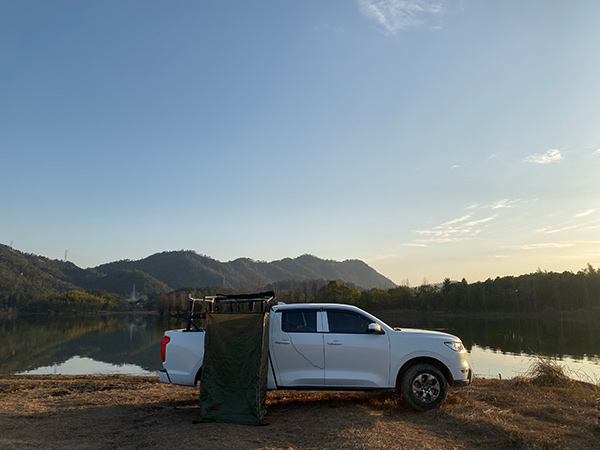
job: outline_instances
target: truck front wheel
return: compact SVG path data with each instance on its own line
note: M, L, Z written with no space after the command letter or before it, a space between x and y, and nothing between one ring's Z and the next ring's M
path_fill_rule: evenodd
M435 409L440 407L445 400L448 389L448 384L443 374L435 367L429 364L417 364L408 369L402 378L400 384L400 388L403 399L413 408L422 411Z

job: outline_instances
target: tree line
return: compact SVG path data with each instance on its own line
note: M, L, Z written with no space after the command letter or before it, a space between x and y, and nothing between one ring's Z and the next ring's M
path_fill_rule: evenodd
M575 273L567 271L560 273L539 270L533 273L524 275L499 277L469 284L464 278L460 281L452 281L447 277L441 285L423 284L417 287L399 286L386 290L376 288L367 290L338 281L314 280L293 280L266 285L265 290L275 290L278 301L289 303L308 302L315 303L341 303L352 304L369 311L388 310L411 310L468 313L475 312L505 312L521 314L533 314L572 311L589 311L600 308L600 271L588 264L586 268ZM188 294L197 297L224 292L221 288L213 287L204 289L183 289L166 294L160 294L155 302L158 312L166 315L186 312L189 303Z
M66 292L51 294L44 297L21 297L15 302L6 302L12 306L5 308L5 311L13 311L21 313L91 313L105 311L126 311L134 309L134 305L126 300L123 296L103 291L92 291L70 290Z
M508 312L520 314L534 314L555 312L600 310L600 271L588 264L586 268L575 273L567 271L560 273L539 270L534 273L525 275L500 277L470 284L463 278L460 282L452 281L447 277L441 285L424 284L415 288L401 286L384 291L379 289L361 291L338 282L330 282L318 291L314 301L319 302L342 302L354 304L366 310L407 309L448 312Z
M293 280L266 285L263 290L275 290L278 300L288 303L307 302L352 304L369 311L388 310L408 310L454 312L508 312L522 314L534 314L555 312L600 310L600 271L589 265L576 273L567 271L560 273L539 270L528 275L499 277L469 284L464 278L460 281L451 281L448 277L439 285L423 284L417 287L399 286L385 290L376 288L367 290L339 281L315 280ZM237 293L232 289L217 287L186 288L168 293L152 294L143 302L135 304L116 294L102 291L90 291L72 290L40 297L20 296L14 299L10 295L0 299L0 310L13 310L26 313L87 313L101 311L125 311L135 309L157 310L162 315L184 314L188 307L190 294L195 298L220 293Z

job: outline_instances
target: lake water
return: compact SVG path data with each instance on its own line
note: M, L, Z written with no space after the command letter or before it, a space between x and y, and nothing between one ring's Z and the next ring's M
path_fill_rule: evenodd
M0 319L0 374L114 374L155 375L160 368L160 344L164 330L183 327L185 321L177 319L164 319L151 315L132 315L126 314L94 317L44 316L21 317L14 320ZM469 358L476 375L488 378L511 378L526 372L536 354L558 358L575 378L600 383L600 335L597 324L590 320L508 320L476 320L468 318L451 319L407 320L398 314L380 317L393 326L439 330L459 335L469 351Z

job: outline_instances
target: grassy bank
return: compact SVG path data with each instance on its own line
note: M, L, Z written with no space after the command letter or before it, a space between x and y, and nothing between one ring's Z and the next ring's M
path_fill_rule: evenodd
M117 449L169 448L226 449L467 449L547 448L600 449L600 391L597 386L554 377L545 372L507 381L476 379L471 387L451 391L446 402L439 411L417 413L406 407L392 394L359 393L275 391L268 394L268 426L256 427L199 422L198 389L160 384L155 377L105 376L13 376L0 378L0 448L5 449Z

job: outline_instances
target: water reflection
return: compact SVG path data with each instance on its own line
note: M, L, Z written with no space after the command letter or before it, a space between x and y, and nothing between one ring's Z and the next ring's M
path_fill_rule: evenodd
M477 346L474 346L469 352L469 361L477 377L506 379L518 376L527 376L527 373L535 362L536 356L524 354L520 354L504 353ZM567 375L572 378L596 384L600 384L600 361L597 357L581 359L576 359L569 357L562 357L559 364L564 368Z
M0 322L0 338L4 344L0 349L0 374L9 374L29 371L43 367L51 367L65 363L75 357L82 357L116 366L128 364L137 366L145 371L154 372L160 369L159 348L164 329L179 327L179 323L171 321L162 321L158 316L144 315L112 315L87 317L49 316L22 317L15 320L5 320Z
M183 327L186 321L175 319L161 319L157 315L119 315L84 317L50 316L21 317L13 320L0 320L0 374L29 373L100 373L155 374L160 368L160 343L165 330ZM562 358L566 366L578 370L582 369L593 380L600 380L600 338L595 321L578 320L492 319L481 320L466 316L449 318L445 317L410 318L403 314L392 313L378 315L392 326L442 330L460 336L470 353L469 357L477 375L507 378L523 374L532 362L529 355L536 354Z
M148 371L134 364L125 364L117 365L94 360L90 358L86 357L75 356L62 363L49 366L40 367L36 369L17 373L17 374L38 375L56 374L67 375L107 374L138 375L152 376L157 374L156 371Z
M575 320L568 320L558 317L548 319L524 318L485 318L465 316L445 317L410 318L396 312L380 316L391 326L422 328L448 332L460 337L469 352L469 360L477 376L489 378L511 378L525 375L535 360L536 355L557 358L572 378L600 385L600 336L597 331L597 323L594 319L579 318Z
M515 354L536 354L555 357L571 357L577 359L583 359L600 355L600 338L596 321L583 319L573 320L567 320L559 318L543 319L528 318L524 319L486 319L463 316L449 318L445 317L411 318L403 317L399 314L392 313L381 317L393 326L421 328L446 331L456 335L460 337L468 350L475 346Z

